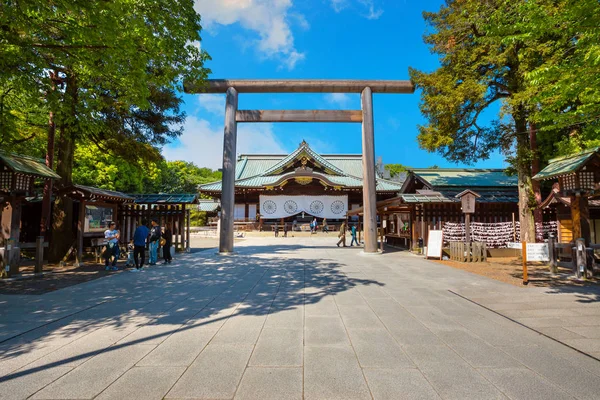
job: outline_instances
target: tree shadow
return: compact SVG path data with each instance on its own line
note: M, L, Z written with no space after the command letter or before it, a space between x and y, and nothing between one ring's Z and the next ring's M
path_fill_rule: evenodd
M45 369L72 364L96 355L117 350L129 346L165 339L172 334L223 322L228 318L240 316L265 316L299 308L357 287L383 284L378 281L351 277L344 273L345 265L333 259L304 257L296 250L326 248L331 246L283 244L271 246L242 246L232 256L218 256L215 251L181 255L174 264L135 274L120 274L110 276L40 296L14 296L1 298L0 319L8 326L15 325L15 334L0 336L0 371L4 362L14 362L14 368L0 378L1 382L29 375ZM79 352L67 351L65 357L53 357L52 353L63 347L48 350L46 346L53 342L74 348L89 335L102 330L124 332L122 337L93 349ZM150 326L149 334L136 336L133 332ZM18 357L30 358L29 362L20 363ZM29 303L24 297L33 299Z

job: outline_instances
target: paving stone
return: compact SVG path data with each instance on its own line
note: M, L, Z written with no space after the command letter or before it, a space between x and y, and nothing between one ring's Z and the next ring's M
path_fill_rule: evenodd
M327 293L322 293L320 292L316 295L311 294L305 292L305 316L339 316L339 312L335 302L333 296Z
M387 369L413 367L413 363L409 360L398 344L386 330L380 329L354 329L348 328L348 332L353 347L357 355L360 364L362 368L389 368Z
M444 364L430 365L420 368L428 381L433 386L443 399L454 399L458 400L471 399L491 400L492 399L507 399L507 397L493 385L488 381L477 371L465 363L463 365L449 364Z
M340 314L342 317L344 324L347 328L384 328L383 324L369 306L339 306Z
M117 400L124 399L133 400L137 399L144 400L161 400L186 369L183 367L164 367L134 367L128 371L105 390L95 399L100 400L107 400L112 399Z
M441 399L419 370L418 369L394 369L390 370L384 369L364 369L364 373L369 387L374 399L375 400L392 400L403 399L420 400Z
M72 370L72 368L66 367L51 367L53 368L35 369L26 368L16 371L9 375L7 374L0 377L0 399L13 400L27 399L33 394L44 387Z
M232 398L241 379L253 349L252 345L219 345L209 344L196 360L186 371L164 398L169 399L213 399Z
M117 379L137 362L155 347L151 345L131 345L112 349L111 348L76 368L44 388L33 396L34 399L92 399L100 393Z
M600 339L600 327L578 326L580 327L565 327L563 328L567 330L575 333L583 337L589 338L592 339Z
M308 400L315 399L341 399L345 400L356 399L372 399L355 355L350 346L323 347L316 347L306 346L305 351L304 384L304 398Z
M498 388L512 399L517 400L551 400L574 399L568 394L530 370L526 369L511 368L509 369L482 368L479 371Z
M302 366L303 348L303 330L279 329L265 328L261 333L254 351L250 360L249 365L260 366Z
M263 400L296 399L302 399L303 395L303 379L302 368L274 368L248 367L245 372L235 396L235 400L250 400L259 399Z
M499 348L492 346L468 332L462 331L448 331L439 333L438 336L443 340L455 351L470 364L475 367L494 367L498 368L507 367L521 367L522 365L516 360L504 352Z
M576 338L572 339L564 339L560 341L575 348L579 350L587 353L592 352L600 352L600 340L587 338Z
M568 359L556 355L549 351L545 351L541 348L537 347L520 346L518 347L507 347L503 349L526 366L569 393L579 399L597 399L600 392L600 382L598 376L578 367Z
M323 346L342 345L346 346L350 344L345 328L340 317L318 316L307 316L305 319L305 346Z
M271 309L265 323L264 328L278 328L299 329L303 329L304 321L304 311L303 307L298 307L294 308L281 310Z
M145 357L136 364L139 366L163 366L167 367L185 366L189 366L201 352L213 337L217 329L208 329L208 327L193 328L183 329L175 333L159 345Z
M466 361L448 346L444 344L433 345L421 344L419 345L406 345L402 347L405 352L412 361L419 367L434 364L456 364L463 365Z

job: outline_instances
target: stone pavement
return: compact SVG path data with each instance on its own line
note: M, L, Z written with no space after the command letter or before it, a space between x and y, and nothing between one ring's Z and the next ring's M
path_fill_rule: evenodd
M598 399L600 395L600 362L523 325L546 318L576 318L566 309L577 313L577 319L567 320L565 328L587 327L598 318L599 298L592 293L553 293L543 289L515 287L398 252L368 257L355 248L338 249L333 238L251 238L237 244L237 254L225 258L212 251L183 255L171 266L158 266L141 273L122 273L40 296L0 296L0 399L373 399ZM566 329L585 338L594 335L595 330ZM519 319L522 325L499 314ZM566 306L554 309L553 302Z

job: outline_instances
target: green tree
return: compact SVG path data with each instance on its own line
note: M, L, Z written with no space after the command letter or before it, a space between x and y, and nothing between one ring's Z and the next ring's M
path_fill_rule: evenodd
M163 172L160 168L162 162L158 163L146 161L126 160L103 151L93 144L86 145L78 145L75 151L73 177L73 183L129 193L145 193L156 192L162 183Z
M128 116L137 113L142 114L153 109L151 99L155 93L171 93L181 88L183 79L203 80L209 72L202 65L209 56L193 44L200 40L200 16L193 10L193 0L117 0L108 2L101 0L8 0L0 4L0 81L13 83L19 92L43 97L44 109L51 113L59 133L57 168L63 186L71 183L76 143L86 143L89 139L104 143L115 143L128 149L130 153L142 155L151 153L137 149L136 143L140 143L146 151L162 141L161 137L170 136L172 130L160 131L161 124L153 126L152 115L168 115L163 108L147 115L146 125L159 129L136 130ZM56 259L64 254L71 241L72 204L69 199L60 197L54 206L52 258ZM142 134L143 140L136 134Z
M555 47L557 41L569 44L563 51L549 53L538 66L526 75L526 81L540 89L531 101L538 105L539 110L531 119L540 125L540 130L565 129L575 142L575 146L592 144L596 145L600 128L600 22L600 3L596 0L542 0L534 2L524 2L520 6L520 12L530 16L522 22L521 31L514 36L519 40L527 39L541 42L548 48Z
M385 170L389 171L391 177L395 177L408 170L408 167L405 166L401 164L386 164L384 168L385 168Z
M198 185L211 182L219 181L222 175L220 171L214 171L208 168L203 168L196 166L193 162L179 161L169 161L164 164L162 169L163 178L160 187L160 191L166 193L197 193L197 189Z
M493 151L500 149L514 169L518 178L519 210L521 225L521 237L527 241L534 241L535 233L532 211L537 205L532 186L531 171L532 155L528 122L537 111L531 102L538 88L527 81L526 76L540 66L541 61L565 49L569 45L565 41L557 40L552 41L553 46L548 46L548 38L530 38L522 34L523 21L528 21L532 16L524 12L523 3L536 3L522 0L463 0L459 1L447 1L437 13L424 12L424 17L431 30L425 37L425 42L431 46L431 51L439 56L441 67L430 73L410 69L411 78L422 91L420 109L429 122L419 128L418 142L423 149L440 152L449 161L469 163L488 158ZM481 115L488 110L499 110L489 123Z

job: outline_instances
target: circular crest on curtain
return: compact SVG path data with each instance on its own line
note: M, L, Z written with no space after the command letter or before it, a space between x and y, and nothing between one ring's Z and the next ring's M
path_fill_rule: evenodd
M341 214L344 212L345 208L344 203L338 199L331 204L331 211L335 214Z
M264 212L268 214L273 214L276 212L277 208L277 207L276 203L270 200L264 202L263 207Z
M310 205L310 211L314 214L320 214L323 212L324 206L323 202L319 200L314 200Z
M298 206L296 202L292 200L287 200L284 204L284 210L289 214L294 214L298 210Z

